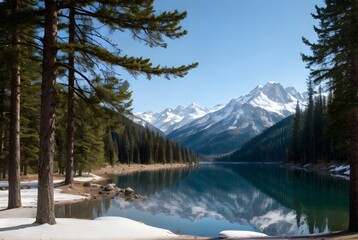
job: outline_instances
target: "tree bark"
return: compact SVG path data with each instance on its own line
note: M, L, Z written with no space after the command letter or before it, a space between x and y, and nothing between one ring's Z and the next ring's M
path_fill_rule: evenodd
M0 171L1 178L5 178L3 173L5 172L6 173L5 161L4 152L5 154L4 148L5 150L5 137L4 139L5 131L5 114L4 105L5 99L4 101L5 95L5 90L3 85L0 89L0 112L0 155L1 173Z
M9 178L8 180L9 184L8 207L9 209L13 208L17 208L21 207L20 182L20 88L21 84L20 73L19 54L20 53L16 52L16 58L12 64L11 75L11 87L10 120L9 147ZM12 48L16 51L18 51L18 45L20 41L18 34L18 27L15 23L12 30ZM12 13L16 13L18 10L18 5L17 0L12 0Z
M4 180L7 176L7 169L8 171L7 162L5 156L6 154L6 150L4 149L8 149L8 141L5 140L9 138L8 133L9 135L9 131L7 131L5 130L8 125L4 125L3 128L3 154L4 152L3 156L4 154L3 161L2 173L2 177Z
M7 175L3 173L6 172L5 162L4 151L4 124L3 120L4 116L4 112L0 112L0 155L1 173L1 177L4 178L5 178L4 175Z
M74 67L74 52L72 49L69 53L69 63L70 69L68 69L69 73L68 80L68 104L67 137L67 150L66 171L65 184L71 184L73 181L73 173L74 151L74 80L75 76ZM75 13L72 7L69 14L69 43L72 44L74 43L75 19Z
M55 224L54 200L53 181L54 144L55 116L55 100L56 92L55 88L56 82L57 42L57 29L58 25L57 14L57 7L56 0L45 0L45 21L43 45L43 64L41 94L41 110L40 133L40 151L38 195L36 223L42 224L46 223L51 224Z
M351 231L358 232L358 107L354 106L352 110L351 121L351 132L350 130L351 138L351 149L350 170L350 207L349 230ZM353 88L357 91L358 87L358 54L355 54L353 61L353 73L351 79L352 84ZM357 97L358 91L354 95L356 101L352 104L357 104Z
M356 39L357 35L357 31L352 29L351 36L351 51L352 57L351 61L352 65L350 82L352 90L351 97L352 102L353 106L351 110L350 135L350 151L351 149L350 158L351 156L350 163L350 203L349 222L349 230L353 232L358 232L358 107L357 103L358 99L358 56ZM351 21L352 27L356 27L358 22L358 7L356 2L352 2L351 8Z

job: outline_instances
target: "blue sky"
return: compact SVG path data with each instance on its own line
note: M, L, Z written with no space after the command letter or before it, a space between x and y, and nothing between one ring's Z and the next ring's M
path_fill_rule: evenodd
M168 107L174 108L178 105L186 106L193 102L205 107L212 107L217 104L227 102L232 99L244 95L258 85L262 85L269 81L276 81L281 83L285 86L293 86L300 92L306 91L306 80L309 73L300 57L301 52L309 53L309 49L301 41L302 36L314 41L316 37L312 26L317 23L311 18L311 13L315 11L314 6L323 4L323 0L177 0L155 0L156 11L173 10L188 11L188 17L182 22L182 26L189 31L188 35L178 40L173 41L169 40L167 49L151 48L122 34L115 35L117 41L123 48L123 53L130 55L151 58L152 63L171 66L199 62L199 67L189 73L186 77L167 80L163 78L155 78L148 82L143 75L135 79L124 73L122 77L129 80L133 94L133 112L152 110L160 111Z

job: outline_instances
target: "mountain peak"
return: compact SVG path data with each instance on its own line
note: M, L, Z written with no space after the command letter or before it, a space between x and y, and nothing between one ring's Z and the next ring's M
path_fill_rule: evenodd
M179 129L185 129L185 126L195 125L202 126L202 131L211 129L211 127L216 128L217 133L223 130L229 130L249 128L254 130L256 133L271 125L278 120L290 114L294 113L297 101L304 102L306 98L292 87L285 88L279 83L274 81L270 81L262 86L258 86L249 93L236 99L232 99L229 103L218 105L212 108L206 108L201 106L194 102L185 107L180 105L174 109L166 109L159 113L143 114L139 114L138 116L148 121L161 130L167 135Z
M183 111L185 108L183 106L179 105L175 108L175 111Z
M286 89L278 82L271 81L262 86L258 86L248 94L232 100L222 108L215 112L209 113L200 118L196 119L180 128L170 133L168 136L175 141L184 143L189 147L203 154L220 154L230 152L238 148L249 139L284 118L294 113L298 98L293 95L303 96L291 87ZM304 97L301 102L305 101Z
M191 103L191 104L186 107L186 109L191 108L203 108L194 102Z

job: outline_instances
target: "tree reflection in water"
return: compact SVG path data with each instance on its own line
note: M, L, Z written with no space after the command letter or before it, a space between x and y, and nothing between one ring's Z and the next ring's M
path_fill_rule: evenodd
M128 217L147 223L177 231L177 227L183 224L183 229L178 230L185 234L193 234L194 230L199 235L208 235L208 224L214 228L218 226L229 229L258 230L270 235L287 234L301 234L341 230L347 228L348 214L348 182L340 179L312 174L301 171L292 171L281 168L277 165L241 165L200 165L199 167L182 169L171 169L137 173L124 176L113 176L113 181L120 187L130 186L138 193L149 197L148 201L138 201L128 202L119 198L109 199L101 201L87 201L70 205L56 206L56 217L71 217L92 219L100 216L115 215Z

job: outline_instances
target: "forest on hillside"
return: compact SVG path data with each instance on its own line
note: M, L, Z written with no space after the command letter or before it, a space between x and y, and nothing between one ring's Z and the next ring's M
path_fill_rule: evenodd
M318 91L314 91L313 83L309 80L308 85L308 100L307 105L304 110L300 109L299 104L297 104L295 114L284 119L248 141L238 150L226 156L216 159L218 161L243 162L290 162L302 164L333 161L348 162L349 152L349 138L347 128L347 123L344 123L343 119L336 117L336 106L333 99L333 93L323 96L321 87L317 87Z
M114 164L118 162L147 164L156 163L193 162L197 161L197 155L188 149L182 147L161 135L144 128L134 123L122 114L109 115L105 115L106 110L99 104L88 107L88 103L76 97L74 107L75 111L74 132L75 143L74 144L74 173L80 174L105 165L107 163ZM20 137L21 149L21 174L25 175L28 173L37 173L38 169L38 162L40 150L40 86L35 80L29 81L29 85L23 88L21 99L21 133ZM54 169L61 174L65 174L66 162L66 142L67 112L64 107L67 103L66 95L68 94L66 88L60 84L56 87L59 94L57 100L57 122L55 138L55 162ZM1 161L0 168L2 178L6 178L8 173L9 149L9 123L8 114L3 114L0 125L0 157ZM2 109L9 109L9 91L6 87L6 84L0 84L0 98ZM126 91L128 85L127 83L122 86L122 91Z
M288 149L291 136L292 126L292 121L293 117L289 116L264 131L258 135L249 140L239 149L230 154L221 157L215 160L217 161L232 162L283 162L287 160Z

